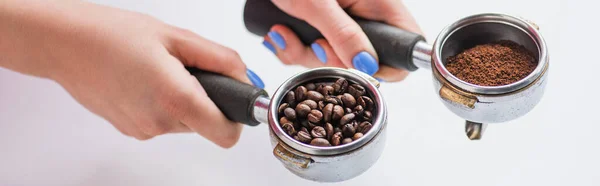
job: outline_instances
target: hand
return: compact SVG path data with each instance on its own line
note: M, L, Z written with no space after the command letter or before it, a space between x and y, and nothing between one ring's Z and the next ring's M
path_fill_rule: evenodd
M348 68L355 68L381 80L390 82L403 80L408 75L408 71L378 65L378 57L368 38L356 22L347 13L369 20L379 21L422 35L421 31L413 18L400 0L311 0L271 0L277 7L292 16L305 21L322 33L325 39L318 39L309 47L303 45L299 38L287 27L280 25L273 26L265 38L264 45L275 53L284 64L298 64L309 68L325 66Z
M201 85L183 66L190 66L226 75L247 83L251 82L262 88L262 82L255 74L248 70L235 51L207 40L189 31L171 26L145 15L79 1L65 1L49 2L45 0L39 0L34 3L21 3L15 0L4 4L0 3L0 10L18 10L16 11L0 13L0 18L4 24L0 29L0 34L6 38L11 38L0 43L0 64L10 69L29 74L52 79L59 83L80 103L88 109L112 123L123 134L143 140L167 133L196 132L220 146L227 148L233 146L237 141L242 129L242 125L229 121L209 98Z

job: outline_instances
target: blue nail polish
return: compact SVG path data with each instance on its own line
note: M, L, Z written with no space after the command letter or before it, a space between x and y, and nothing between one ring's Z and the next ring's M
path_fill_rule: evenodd
M312 45L311 43L311 47L314 53L321 62L325 64L327 62L327 58L326 53L322 47L318 44L317 43L313 43Z
M249 69L248 68L246 72L247 76L253 84L255 86L259 88L263 89L265 85L264 84L264 83L259 76Z
M274 31L272 31L268 33L269 38L280 48L283 50L285 50L286 46L285 40L283 38L280 34Z
M379 68L377 63L374 57L367 52L363 51L359 53L352 59L352 62L354 66L357 70L361 71L371 76L377 72Z
M374 78L378 81L380 82L384 82L386 81L380 78Z
M271 52L276 53L276 50L272 44L267 41L263 41L262 44L271 51Z

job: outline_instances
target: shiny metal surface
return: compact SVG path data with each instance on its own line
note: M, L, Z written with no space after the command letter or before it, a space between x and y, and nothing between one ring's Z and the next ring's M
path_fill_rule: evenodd
M464 18L446 27L438 36L433 46L432 58L435 69L440 72L441 76L454 85L469 92L481 94L503 94L516 91L529 85L542 75L542 71L548 64L548 56L545 42L535 26L523 19L503 14L495 14L490 13L475 15ZM539 63L532 73L523 79L512 84L500 86L482 86L469 83L459 79L450 73L445 67L446 58L456 54L463 50L479 44L487 43L498 40L510 40L525 46L528 50L532 51Z
M295 149L308 154L317 155L333 155L348 152L358 148L372 139L377 134L374 132L369 132L359 139L351 143L332 147L317 147L301 143L288 136L281 127L279 123L279 119L277 113L278 106L286 93L293 88L306 82L318 79L337 78L343 77L352 82L357 83L365 87L365 89L371 96L376 106L372 123L374 127L370 130L377 131L382 129L387 118L387 109L380 92L374 84L373 84L361 74L341 68L324 67L322 68L315 68L296 75L285 81L277 90L273 96L270 103L268 117L270 127L279 138L287 145Z
M420 41L415 44L415 45L412 52L413 58L412 60L415 65L416 66L420 68L418 69L426 69L431 70L431 66L432 46L424 41Z
M268 123L268 113L269 105L270 101L269 98L262 96L260 96L255 100L253 108L253 115L255 120L261 123Z
M487 124L483 123L479 123L470 121L467 120L465 124L465 133L470 140L480 140L487 127Z

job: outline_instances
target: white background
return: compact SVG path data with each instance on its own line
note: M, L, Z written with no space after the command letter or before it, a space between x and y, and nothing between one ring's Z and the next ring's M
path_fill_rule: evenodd
M595 1L525 0L404 0L431 42L443 27L461 17L484 12L501 12L525 17L537 23L548 44L551 57L549 83L544 97L537 107L524 117L506 123L489 126L482 141L468 141L463 133L463 121L446 109L436 97L429 72L418 70L401 83L385 83L381 87L390 111L388 140L384 153L376 164L364 174L339 185L458 185L464 186L485 185L599 185L600 130L598 84L593 75L600 66L597 60L598 10ZM318 183L303 180L290 173L273 157L266 125L245 128L239 143L232 149L224 150L195 134L161 136L149 141L141 142L123 136L104 120L90 113L77 103L59 86L53 82L21 75L0 68L0 186L29 185L84 185L88 186L125 185L131 186L162 185L314 185ZM189 29L205 37L237 50L249 67L262 77L270 94L289 76L305 69L298 67L285 67L261 44L262 39L247 32L242 22L243 0L170 1L148 0L95 0L100 3L151 14L166 22Z

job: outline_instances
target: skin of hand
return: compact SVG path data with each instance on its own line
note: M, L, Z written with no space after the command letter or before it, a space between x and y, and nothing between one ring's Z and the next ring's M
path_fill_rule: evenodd
M162 134L172 133L195 132L224 148L232 147L238 140L243 126L228 120L208 97L202 86L184 67L194 67L222 74L262 88L262 81L253 72L248 70L237 53L230 49L207 40L189 31L168 25L147 15L94 4L82 1L48 0L7 0L0 2L0 61L0 66L25 74L54 80L67 90L79 103L92 112L104 118L122 133L140 140L146 140Z
M379 65L377 55L368 38L359 26L348 14L354 15L365 19L382 22L419 34L423 35L411 14L400 0L271 0L277 7L292 16L305 21L323 34L324 39L319 39L309 46L305 46L291 29L281 25L274 25L265 37L264 45L277 55L284 64L291 65L300 65L311 68L327 66L345 68L354 68L373 76L382 81L392 82L401 81L408 75L408 71Z

